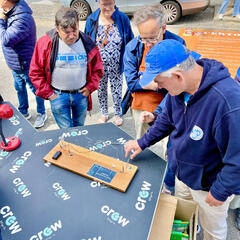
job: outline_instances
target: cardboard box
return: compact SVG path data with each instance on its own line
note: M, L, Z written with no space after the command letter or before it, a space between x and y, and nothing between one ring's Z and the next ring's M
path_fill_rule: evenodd
M188 200L185 200L180 198L165 194L160 194L157 206L155 212L150 233L148 240L168 240L170 239L173 222L174 218L175 219L186 221L190 221L189 232L189 240L196 240L197 227L198 219L198 206L196 202Z

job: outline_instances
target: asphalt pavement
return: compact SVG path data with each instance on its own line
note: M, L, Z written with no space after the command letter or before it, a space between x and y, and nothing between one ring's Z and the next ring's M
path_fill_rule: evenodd
M240 20L235 18L231 17L232 11L231 7L227 8L226 15L222 20L218 20L218 13L222 0L211 0L208 8L204 12L182 17L179 22L173 25L168 25L167 29L177 34L181 28L191 28L225 30L230 30L239 31L240 24ZM35 19L37 28L37 34L38 38L44 35L46 31L54 28L54 17L56 12L60 6L59 2L55 0L45 0L39 1L37 0L29 1L28 2L33 11L33 15ZM14 106L18 107L18 101L11 73L6 64L1 49L0 51L0 92L4 99L11 102ZM240 232L235 228L234 221L234 212L230 209L228 220L228 235L227 240L240 240ZM99 113L98 106L97 93L93 92L93 109L91 113L87 115L86 124L87 125L96 123L101 114ZM51 113L49 101L45 101L45 103L48 119L44 127L38 130L43 131L58 129L54 119ZM135 137L134 125L133 120L129 112L124 117L124 123L120 128L133 137ZM32 116L29 122L33 123L36 116L36 106L35 97L29 90L29 110ZM112 97L109 95L110 122L113 121L113 108ZM80 22L80 29L84 31L85 22ZM136 27L132 25L135 35L138 34ZM198 240L202 240L202 235L198 236ZM154 152L158 153L157 149L153 147ZM123 94L125 91L126 85L124 82L124 87Z

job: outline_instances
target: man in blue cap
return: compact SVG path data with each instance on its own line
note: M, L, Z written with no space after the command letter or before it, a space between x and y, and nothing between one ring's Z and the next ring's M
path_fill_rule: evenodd
M222 63L209 59L200 59L195 61L198 57L196 53L190 51L178 41L172 40L163 40L154 46L146 56L146 70L140 82L141 86L146 88L154 80L158 87L167 89L169 94L163 113L159 115L153 125L143 137L137 140L128 141L125 146L126 156L134 149L131 159L148 147L170 134L171 147L168 151L168 158L170 169L176 173L176 195L188 199L192 199L198 203L200 220L204 233L204 240L225 240L227 236L227 225L226 221L228 208L233 194L240 194L240 152L239 143L240 129L239 125L240 119L240 87L230 76L228 70Z

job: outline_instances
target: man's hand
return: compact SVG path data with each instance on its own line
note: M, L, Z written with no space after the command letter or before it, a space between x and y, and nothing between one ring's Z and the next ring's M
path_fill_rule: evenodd
M206 204L207 203L212 207L217 207L222 205L225 203L222 201L220 201L216 199L212 196L211 192L209 190L208 195L205 200Z
M54 100L59 96L55 93L54 92L53 97L52 95L49 99L50 101Z
M82 95L86 97L89 96L90 92L86 87L83 88L79 91L83 94Z
M150 90L157 91L158 89L158 84L155 82L153 81L151 82L147 85L142 88L146 90Z
M154 121L155 119L155 117L153 113L147 111L143 111L142 113L141 111L140 117L140 121L143 123L150 123Z
M3 19L5 21L6 20L6 16L4 12L5 11L0 11L0 19Z
M133 151L133 153L130 157L130 159L132 159L138 155L138 154L142 152L142 150L139 145L137 141L138 140L131 140L127 142L126 143L124 147L125 151L125 157L127 158L130 152Z

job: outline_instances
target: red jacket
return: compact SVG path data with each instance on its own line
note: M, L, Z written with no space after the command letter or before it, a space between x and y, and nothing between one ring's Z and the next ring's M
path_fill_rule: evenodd
M55 64L58 48L59 37L55 29L49 31L46 35L42 37L37 41L31 62L30 67L29 76L33 84L36 88L35 94L40 97L44 99L48 99L54 92L51 86L51 82L52 80L51 75L53 71ZM98 89L99 82L102 77L103 73L103 66L101 56L98 48L88 36L80 31L79 36L83 42L87 55L87 72L86 87L91 93L96 90ZM92 110L92 105L91 94L90 94L88 98L88 110Z

